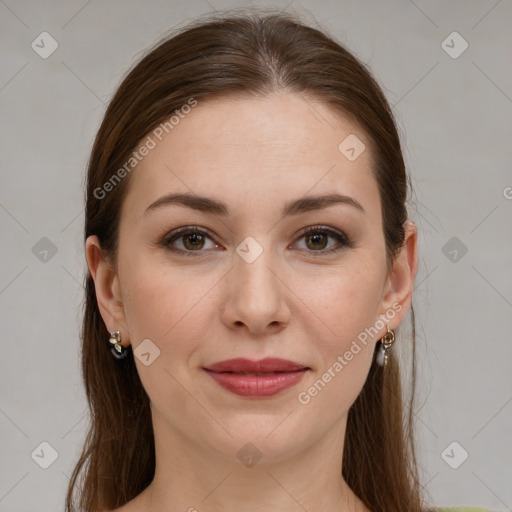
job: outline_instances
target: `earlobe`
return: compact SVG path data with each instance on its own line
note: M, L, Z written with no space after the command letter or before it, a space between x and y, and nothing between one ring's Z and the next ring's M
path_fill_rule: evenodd
M404 243L395 257L392 267L387 278L385 295L384 295L381 315L386 316L386 312L392 309L396 311L389 323L391 328L396 328L402 321L410 306L418 264L417 228L412 221L408 220L404 224L405 234ZM401 304L401 309L397 311L397 304Z
M124 346L128 346L129 335L124 311L122 303L118 277L112 265L102 253L98 236L94 235L87 238L85 250L88 268L95 285L96 297L100 313L107 329L110 333L116 330L120 331Z

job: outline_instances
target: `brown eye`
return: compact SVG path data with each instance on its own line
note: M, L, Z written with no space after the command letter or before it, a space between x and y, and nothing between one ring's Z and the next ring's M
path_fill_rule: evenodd
M183 238L183 245L188 249L192 250L196 250L200 249L204 246L205 238L200 234L195 232L190 234L184 235L180 238Z
M208 252L207 249L219 247L210 236L205 231L190 227L188 228L183 228L167 235L161 240L160 245L172 252L187 256L200 256ZM345 248L349 248L354 247L354 243L343 232L339 232L332 229L320 226L316 226L306 228L303 233L297 240L301 242L304 238L305 246L298 248L316 256L320 256L339 251ZM335 240L335 243L329 246L329 239ZM207 246L208 240L213 245Z
M305 248L299 247L301 249L319 256L339 251L345 248L349 248L354 247L354 243L343 232L339 232L332 229L319 226L307 227L298 240L304 239ZM334 239L335 243L328 248L329 239Z
M161 245L172 252L189 256L198 256L208 251L206 249L218 247L210 236L205 232L196 228L184 228L164 236L161 242ZM206 246L208 241L210 241L210 247Z
M325 233L314 233L316 234L306 235L306 244L311 248L315 250L323 250L326 246L328 242Z

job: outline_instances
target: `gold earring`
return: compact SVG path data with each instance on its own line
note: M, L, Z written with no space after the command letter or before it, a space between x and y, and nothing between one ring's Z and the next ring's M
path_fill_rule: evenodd
M109 340L112 355L117 359L123 359L127 357L127 349L121 345L121 338L120 331L116 330L116 331L111 332Z
M379 352L378 351L376 362L381 366L387 366L388 360L388 352L391 348L395 340L395 335L394 331L387 326L387 331L385 335L381 338L380 342L381 344Z

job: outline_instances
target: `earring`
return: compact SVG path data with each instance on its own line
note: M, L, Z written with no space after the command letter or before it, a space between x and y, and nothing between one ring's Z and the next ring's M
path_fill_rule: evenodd
M120 331L116 330L116 331L111 332L109 340L112 355L117 359L123 359L127 357L127 349L121 345L121 340Z
M387 326L387 332L380 341L381 345L378 353L376 361L378 365L383 366L387 366L388 358L388 352L395 341L395 335L394 331Z

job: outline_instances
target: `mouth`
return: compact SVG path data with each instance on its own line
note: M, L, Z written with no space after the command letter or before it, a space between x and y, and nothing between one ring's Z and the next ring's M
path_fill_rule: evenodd
M267 358L257 361L241 358L235 358L218 362L208 366L204 369L215 372L227 372L241 374L260 374L279 373L296 371L310 368L300 363L294 361L277 358Z
M264 376L280 374L285 373L291 373L289 372L261 372L257 373L245 372L235 372L227 371L225 372L215 372L218 373L225 373L239 375L260 376ZM212 370L208 370L206 371L210 371ZM301 370L296 370L299 371Z
M255 398L264 398L276 395L296 385L311 368L293 361L273 358L268 358L258 361L252 361L241 358L218 362L203 369L224 389L240 396Z

